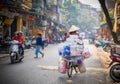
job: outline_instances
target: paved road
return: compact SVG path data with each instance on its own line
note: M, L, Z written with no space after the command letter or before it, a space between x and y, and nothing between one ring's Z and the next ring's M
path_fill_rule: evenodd
M44 50L45 54L45 57L43 58L42 59L40 54L39 57L40 58L35 59L34 56L34 49L32 49L26 52L25 55L25 59L24 57L23 62L14 64L10 64L10 62L9 58L7 58L4 60L0 62L0 84L106 84L105 80L104 71L105 71L101 66L98 55L97 57L96 54L96 48L92 45L86 45L89 49L92 54L90 58L86 59L85 62L87 69L88 70L84 73L74 74L71 79L68 79L68 78L67 74L62 74L57 71L58 60L59 58L57 50L58 45L50 45Z

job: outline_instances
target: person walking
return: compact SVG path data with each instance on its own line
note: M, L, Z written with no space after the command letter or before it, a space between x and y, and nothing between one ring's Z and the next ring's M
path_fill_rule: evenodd
M41 56L44 57L44 53L40 51L42 50L39 49L44 49L44 44L42 40L42 34L40 33L37 34L36 42L35 55L37 55L33 58L38 58L38 55L39 53L43 55Z

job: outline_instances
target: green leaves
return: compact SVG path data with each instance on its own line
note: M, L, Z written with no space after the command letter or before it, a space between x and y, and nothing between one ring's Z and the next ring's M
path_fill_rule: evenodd
M80 7L82 8L78 8L78 4L76 3L71 3L71 0L68 0L65 4L64 2L64 6L62 12L63 16L64 14L63 22L64 20L63 24L64 22L68 27L66 28L68 28L73 25L79 26L78 27L82 30L87 30L85 29L89 30L93 29L97 23L97 17L95 17L95 16L90 14L91 11L89 7L88 9L86 8L87 9Z

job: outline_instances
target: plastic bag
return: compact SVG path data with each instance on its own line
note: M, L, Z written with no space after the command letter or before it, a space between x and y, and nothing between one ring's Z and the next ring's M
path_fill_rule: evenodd
M65 61L60 57L58 65L58 71L61 73L65 74L66 72L66 61Z
M79 66L80 73L82 73L86 72L86 67L83 61Z
M89 58L90 57L90 53L88 49L89 48L84 48L83 53L82 51L82 55L85 57L83 58Z

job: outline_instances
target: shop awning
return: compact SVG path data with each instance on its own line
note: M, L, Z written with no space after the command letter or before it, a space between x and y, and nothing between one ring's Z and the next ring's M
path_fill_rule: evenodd
M9 25L11 25L13 21L13 19L4 19L6 20L2 23Z

